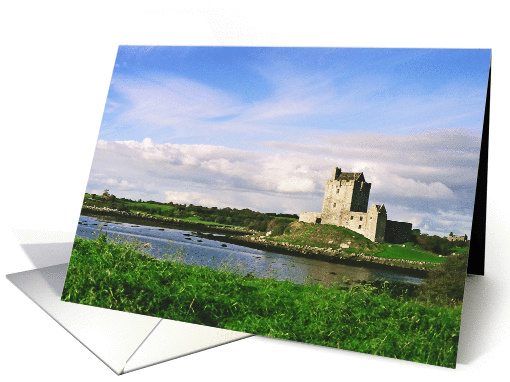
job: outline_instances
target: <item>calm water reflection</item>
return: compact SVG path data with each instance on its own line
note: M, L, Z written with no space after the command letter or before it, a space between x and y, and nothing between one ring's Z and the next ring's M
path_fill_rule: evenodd
M101 225L102 231L112 238L119 235L123 237L136 239L151 244L150 253L157 258L164 258L169 253L173 253L178 248L183 248L187 254L182 260L189 264L196 264L211 267L216 269L223 268L245 275L250 273L256 277L268 277L280 280L287 280L299 283L319 283L329 286L346 278L352 280L384 280L405 282L415 284L421 283L422 279L408 276L394 272L375 269L343 265L263 251L195 236L194 232L172 229L162 228L109 221L81 215L76 235L85 238L95 238Z

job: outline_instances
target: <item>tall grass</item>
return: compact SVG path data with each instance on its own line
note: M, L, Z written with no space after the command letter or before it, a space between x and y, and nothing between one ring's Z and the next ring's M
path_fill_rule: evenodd
M455 366L461 311L461 306L447 307L418 302L404 295L393 297L384 284L380 289L370 285L355 285L349 289L341 285L329 288L318 285L302 285L270 279L261 279L203 267L187 265L178 260L186 254L178 251L165 262L146 255L142 244L110 242L102 235L96 240L76 239L74 245L62 299L67 301L257 334L402 359L449 367Z

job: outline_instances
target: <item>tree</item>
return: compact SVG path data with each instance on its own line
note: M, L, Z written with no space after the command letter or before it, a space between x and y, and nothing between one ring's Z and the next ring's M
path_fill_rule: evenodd
M116 201L116 196L112 194L110 194L108 189L105 189L102 195L102 196L106 201L108 204L113 206L113 205Z

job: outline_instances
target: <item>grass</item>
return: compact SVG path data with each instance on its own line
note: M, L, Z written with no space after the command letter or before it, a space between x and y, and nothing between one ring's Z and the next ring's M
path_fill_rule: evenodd
M140 203L142 202L129 202L125 201L122 203L132 208L133 211L137 211L136 207L142 205L143 205L150 208L157 208L162 210L160 211L171 211L175 208L169 205L161 204L157 204L146 202Z
M461 306L447 307L418 302L407 296L393 296L385 286L377 288L370 284L348 288L344 285L328 288L318 285L300 285L289 282L235 275L227 271L187 265L178 260L184 254L179 251L164 262L146 255L142 244L108 241L104 234L94 241L76 237L62 298L66 301L125 311L285 339L449 367L455 367L461 312Z
M210 221L203 220L196 216L191 216L193 217L184 218L180 218L180 220L192 222L200 223L208 225L220 226L233 227L239 227L239 226L228 224L219 223Z
M454 247L449 250L450 253L464 254L469 253L469 246L465 247Z
M375 256L380 257L392 259L401 259L413 261L420 261L430 263L442 263L447 259L445 258L416 248L405 246L407 247L403 247L399 245L387 245L385 249L381 252L375 254Z
M289 225L284 234L266 238L270 241L281 242L287 242L292 244L322 248L327 248L340 249L345 252L352 253L362 253L383 258L396 259L425 262L432 265L442 263L445 259L435 254L416 248L409 243L404 247L396 244L378 243L374 243L362 235L345 228L331 225L309 224L298 222L294 222ZM349 248L345 248L343 244L348 244Z
M348 242L351 249L368 252L378 249L378 245L361 235L346 228L332 225L312 224L308 224L300 222L292 222L282 235L268 237L268 241L285 242L297 245L303 245L321 248L330 248L337 249L341 248L341 244Z

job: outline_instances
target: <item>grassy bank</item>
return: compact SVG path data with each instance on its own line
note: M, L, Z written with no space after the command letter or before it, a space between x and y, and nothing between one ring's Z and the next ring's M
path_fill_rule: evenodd
M331 225L309 224L298 222L293 222L286 228L284 232L278 235L271 235L265 239L269 241L282 243L285 242L293 245L310 246L321 248L330 248L348 253L362 253L366 255L389 259L399 259L411 261L428 263L431 265L443 263L445 258L416 247L411 243L407 243L403 245L383 243L375 243L363 236L346 228Z
M317 285L298 285L290 282L239 276L228 272L186 265L177 261L182 254L177 254L172 261L160 261L144 254L143 246L129 243L109 243L104 235L95 240L76 239L62 297L66 301L201 324L239 331L368 353L449 367L455 366L461 311L460 305L450 308L417 302L406 295L392 296L388 288L376 288L371 285L356 285L350 289L340 285L331 289Z
M446 258L421 250L421 249L410 246L403 247L398 245L385 245L383 250L375 254L375 256L384 258L393 259L402 259L412 261L421 261L429 263L442 263L446 261Z

